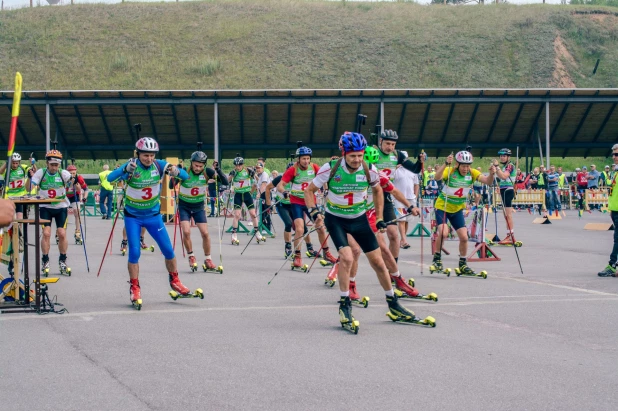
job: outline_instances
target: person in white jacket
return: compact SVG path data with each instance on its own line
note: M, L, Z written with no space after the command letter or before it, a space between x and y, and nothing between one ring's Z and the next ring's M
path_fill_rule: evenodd
M395 170L393 183L398 190L402 192L411 205L416 205L419 189L419 179L418 175L400 166ZM400 235L400 247L404 249L410 248L410 246L406 240L406 234L408 231L408 219L403 219L398 222L398 227ZM395 206L398 211L405 214L406 207L395 199ZM408 154L404 151L401 152L408 158Z

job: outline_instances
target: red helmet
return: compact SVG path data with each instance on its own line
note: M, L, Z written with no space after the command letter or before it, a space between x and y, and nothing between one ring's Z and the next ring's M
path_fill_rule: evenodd
M67 168L68 171L77 171L77 167L74 165L69 165Z

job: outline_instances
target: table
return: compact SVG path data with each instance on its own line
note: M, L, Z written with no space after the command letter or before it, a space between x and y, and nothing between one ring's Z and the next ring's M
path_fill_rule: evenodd
M19 288L19 276L20 272L19 261L19 230L14 228L12 237L13 247L13 255L14 275L13 280L17 286L16 298L14 303L8 303L0 304L0 311L16 309L24 309L31 306L30 301L30 286L28 233L28 224L34 225L35 229L35 253L36 261L35 265L36 269L35 284L35 301L34 305L35 311L40 312L41 302L40 278L41 272L40 225L51 221L40 219L39 208L40 204L49 204L58 200L44 199L40 197L32 197L26 196L24 197L9 198L16 204L24 204L24 219L14 220L14 223L21 223L25 226L23 230L24 246L24 297L23 302L20 297ZM28 219L28 205L34 205L34 219Z

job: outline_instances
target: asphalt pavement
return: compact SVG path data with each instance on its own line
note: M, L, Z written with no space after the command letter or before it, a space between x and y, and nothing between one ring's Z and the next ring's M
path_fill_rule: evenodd
M401 409L449 410L618 410L618 395L615 386L618 375L618 278L600 278L595 274L606 266L614 231L585 231L587 222L609 222L609 215L596 212L579 217L571 210L565 218L548 225L531 224L534 217L522 211L515 215L517 239L525 243L518 249L523 269L521 273L513 247L494 247L501 261L469 264L474 270L488 270L488 279L448 277L427 272L431 257L428 239L424 240L423 274L420 263L421 238L409 238L412 248L401 251L400 268L406 278L413 277L421 293L437 292L439 302L404 301L419 317L434 316L437 328L393 323L385 316L387 309L382 289L363 256L357 278L359 293L371 297L369 308L354 307L354 315L361 323L358 336L341 329L338 316L338 289L323 286L327 270L316 263L310 273L292 272L287 262L270 285L266 284L283 263L283 227L275 215L277 237L259 245L253 243L240 255L250 236L240 234L241 247L231 245L228 233L221 244L223 275L190 271L177 239L176 249L182 281L190 288L203 288L206 299L171 300L163 257L158 250L143 253L140 261L143 310L134 310L129 303L126 260L119 252L122 221L117 224L112 253L106 257L100 278L96 276L111 227L111 221L88 217L86 239L90 268L87 273L83 248L70 242L68 255L73 274L50 286L51 292L70 312L62 315L25 313L0 314L0 388L1 408L8 410L348 410ZM214 262L219 263L218 225L223 225L223 218L209 220ZM452 256L443 257L446 268L457 265L457 242L445 243ZM197 257L202 258L198 230L191 231ZM52 275L57 275L58 250L51 247ZM505 234L504 220L498 215L498 236ZM493 213L489 218L488 232L496 232ZM173 225L167 227L172 237Z

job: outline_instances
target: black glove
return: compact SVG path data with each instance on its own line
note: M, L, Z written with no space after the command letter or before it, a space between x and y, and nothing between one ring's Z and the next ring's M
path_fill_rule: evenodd
M247 170L250 177L253 178L255 174L255 170L252 168L248 167Z
M318 208L314 207L312 207L312 208L308 210L310 218L314 223L317 218L319 214L320 215L322 214Z
M218 161L213 161L213 166L214 170L218 172L220 169L220 167Z
M237 171L233 170L228 174L233 178L234 178L236 174L236 172Z
M290 198L289 197L289 193L288 191L284 191L282 194L284 199Z
M377 220L376 226L378 230L385 230L387 228L387 224L381 219Z

